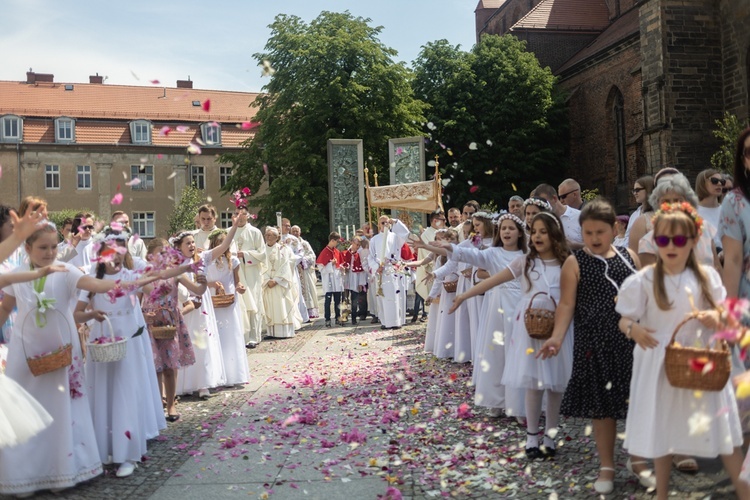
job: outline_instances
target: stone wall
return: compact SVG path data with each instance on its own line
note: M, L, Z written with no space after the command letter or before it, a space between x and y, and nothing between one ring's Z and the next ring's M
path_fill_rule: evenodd
M742 119L747 119L750 115L750 28L750 2L746 0L722 0L720 4L720 24L722 51L724 109L736 115Z

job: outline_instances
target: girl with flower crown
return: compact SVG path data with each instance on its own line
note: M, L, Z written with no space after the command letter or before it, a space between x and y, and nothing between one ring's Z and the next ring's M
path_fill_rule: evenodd
M71 264L63 264L67 272L54 273L29 283L18 283L6 288L0 313L0 323L3 323L14 306L18 304L18 318L10 344L6 374L28 391L53 416L52 424L25 443L14 447L0 450L0 493L21 496L30 496L36 491L44 489L62 490L99 475L102 471L86 388L83 382L82 351L72 312L78 289L96 293L105 293L117 286L116 282L100 280L87 276ZM27 238L25 247L32 269L45 267L56 263L58 239L55 225L47 223ZM27 358L37 357L57 350L69 343L72 349L72 365L37 376L33 375L27 363ZM120 283L121 287L142 286L154 280L154 276L127 283ZM26 272L26 268L20 267L12 272Z
M630 454L654 459L656 476L656 491L658 500L667 500L673 454L707 457L721 456L739 498L750 498L750 485L738 480L742 461L741 451L742 433L731 382L720 391L695 391L673 387L667 379L664 366L665 350L676 327L690 314L695 318L679 329L676 341L683 345L693 345L696 341L707 344L713 330L720 326L720 314L715 307L727 296L716 269L698 263L695 251L701 232L702 221L693 207L686 203L662 205L653 220L654 241L658 249L656 263L647 267L625 280L619 293L616 310L622 316L619 322L620 330L637 344L633 354L633 366L624 446Z
M475 404L490 409L490 417L500 417L506 405L506 390L501 381L506 359L506 350L510 345L510 331L512 314L521 296L520 284L518 280L511 280L488 291L485 296L479 316L482 320L476 336L476 357L473 362L473 381L475 385ZM497 221L498 229L494 237L492 246L484 250L439 243L432 245L440 248L435 252L449 254L452 261L464 262L485 270L491 274L497 274L509 266L512 261L524 255L527 249L522 220L512 214L502 214ZM524 397L515 390L513 407L518 408Z
M554 305L560 298L561 265L570 254L561 220L552 212L540 212L531 219L531 247L529 253L514 260L504 269L462 294L457 295L452 310L456 309L468 298L488 291L494 287L520 278L523 296L515 309L510 345L501 381L506 388L525 389L525 410L527 421L526 455L529 460L554 457L556 450L554 439L557 433L561 400L572 370L572 355L573 333L569 331L557 357L550 361L537 360L532 354L541 348L543 342L528 335L524 320L524 313L528 307L555 309ZM545 431L543 443L539 440L539 424L544 396L547 401L545 412ZM514 416L518 413L516 408L508 407L506 401L506 413Z

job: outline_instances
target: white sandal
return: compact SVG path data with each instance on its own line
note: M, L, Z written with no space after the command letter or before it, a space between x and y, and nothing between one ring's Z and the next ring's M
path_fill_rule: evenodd
M638 479L640 484L644 487L648 489L656 489L656 479L654 474L651 469L646 469L638 473L633 470L633 465L648 465L647 461L642 461L632 462L629 457L626 462L626 467L628 471Z
M594 482L594 489L597 493L602 494L609 494L613 492L614 488L614 475L612 480L598 480ZM600 467L599 471L606 471L604 470L615 472L615 469L610 467Z

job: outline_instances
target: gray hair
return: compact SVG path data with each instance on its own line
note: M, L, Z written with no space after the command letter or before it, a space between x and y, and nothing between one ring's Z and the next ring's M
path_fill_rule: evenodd
M649 202L657 211L660 204L659 201L667 192L674 192L681 196L694 207L697 207L699 202L697 195L692 188L687 178L683 174L679 173L670 176L661 178L659 182L654 188L649 198Z
M522 203L525 201L522 197L518 195L513 195L515 196L510 197L509 202L512 201L517 201Z

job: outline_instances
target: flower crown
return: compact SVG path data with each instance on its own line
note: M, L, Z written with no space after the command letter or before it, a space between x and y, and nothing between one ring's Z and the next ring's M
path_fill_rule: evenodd
M699 215L694 207L689 202L683 202L679 203L662 203L659 209L652 218L652 225L655 226L657 218L662 214L666 214L680 212L684 213L691 218L696 228L697 236L701 236L704 223L703 218Z
M534 205L538 207L543 210L552 211L551 205L545 199L534 197L532 197L525 200L523 204L524 209L530 205Z
M187 236L193 234L193 232L191 231L183 231L170 238L169 237L168 241L170 245L175 246L176 244Z
M220 234L226 234L226 232L224 229L218 228L210 232L208 236L208 239L214 238L216 236Z
M252 194L250 189L247 187L245 187L240 190L233 192L230 200L235 206L238 209L243 208L247 208L248 202L247 198Z
M501 215L500 215L495 222L496 225L500 226L504 220L511 220L516 224L522 227L525 226L523 222L520 218L513 214L509 213L505 213Z

